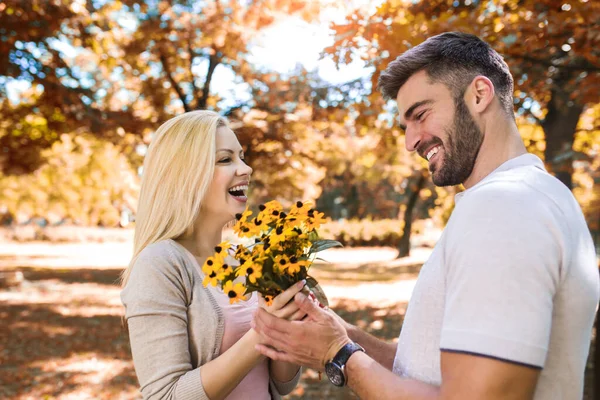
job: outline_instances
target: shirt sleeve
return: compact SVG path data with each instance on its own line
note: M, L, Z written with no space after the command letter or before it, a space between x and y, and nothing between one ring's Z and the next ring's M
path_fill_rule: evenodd
M445 249L446 277L446 299L440 347L442 351L453 351L485 356L543 369L549 344L553 310L553 300L559 283L562 254L561 235L551 201L540 201L540 196L510 187L500 191L485 188L462 199L455 212L452 229L447 239Z
M300 367L295 375L290 381L286 382L282 382L276 379L271 376L270 378L271 388L275 390L280 396L284 396L292 392L297 385L300 379L302 372L302 367Z
M191 282L186 277L183 266L176 266L167 256L142 253L135 262L128 281L121 295L125 307L133 360L143 399L208 399L203 387L199 368L193 368L189 350L187 309L189 294L191 290Z

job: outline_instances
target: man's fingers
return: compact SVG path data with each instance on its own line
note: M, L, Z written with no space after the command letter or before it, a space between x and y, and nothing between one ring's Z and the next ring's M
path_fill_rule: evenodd
M270 347L260 344L255 345L255 349L265 356L273 360L282 361L293 363L298 363L293 357L286 353L282 352Z
M273 315L261 308L258 308L254 315L254 321L257 328L264 330L265 328L271 331L278 331L286 333L290 332L293 328L289 326L289 321L284 320L277 317Z
M273 347L284 350L289 347L287 344L294 332L294 327L292 326L292 322L278 318L261 309L258 309L254 319L251 323L252 328L260 335L261 343L267 344Z
M298 293L294 298L296 304L298 305L299 309L303 311L310 317L314 320L318 320L322 313L323 312L315 302L314 302L307 296L302 293Z

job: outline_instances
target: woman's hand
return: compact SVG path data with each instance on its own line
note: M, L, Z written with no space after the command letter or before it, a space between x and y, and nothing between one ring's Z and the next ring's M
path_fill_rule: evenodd
M259 306L271 314L279 318L290 320L300 320L306 316L306 313L300 310L294 301L294 296L305 288L306 282L303 280L290 287L285 291L274 298L270 306L266 301L262 295L259 295Z

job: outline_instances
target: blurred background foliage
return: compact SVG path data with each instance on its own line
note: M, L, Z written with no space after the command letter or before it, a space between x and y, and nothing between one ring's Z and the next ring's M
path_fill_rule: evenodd
M333 220L326 233L350 245L394 245L406 256L410 248L410 233L432 224L442 228L453 207L453 195L461 188L436 188L430 183L426 163L404 150L402 134L395 126L394 102L386 103L374 89L380 72L400 53L442 31L459 30L476 34L493 45L506 58L515 79L515 110L521 133L530 151L543 157L549 169L574 192L583 208L595 238L600 231L600 157L600 3L596 1L508 0L414 1L386 0L367 7L356 2L284 0L213 1L157 0L0 0L0 213L4 224L72 224L88 226L127 226L134 216L143 155L155 129L167 119L184 111L208 108L228 116L255 171L251 194L253 205L276 197L283 202L309 198ZM344 15L330 25L334 39L321 54L341 68L360 60L368 74L346 82L332 84L301 64L285 74L258 64L251 50L264 31L293 17L309 23L320 22L324 12L333 8ZM215 81L215 71L226 69L236 90L219 88Z

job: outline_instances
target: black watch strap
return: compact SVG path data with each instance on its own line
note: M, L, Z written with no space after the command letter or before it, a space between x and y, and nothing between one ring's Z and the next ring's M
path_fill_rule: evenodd
M341 367L345 367L345 365L352 354L353 354L357 351L361 351L365 352L364 348L363 348L358 344L353 342L349 342L341 348L331 361Z

